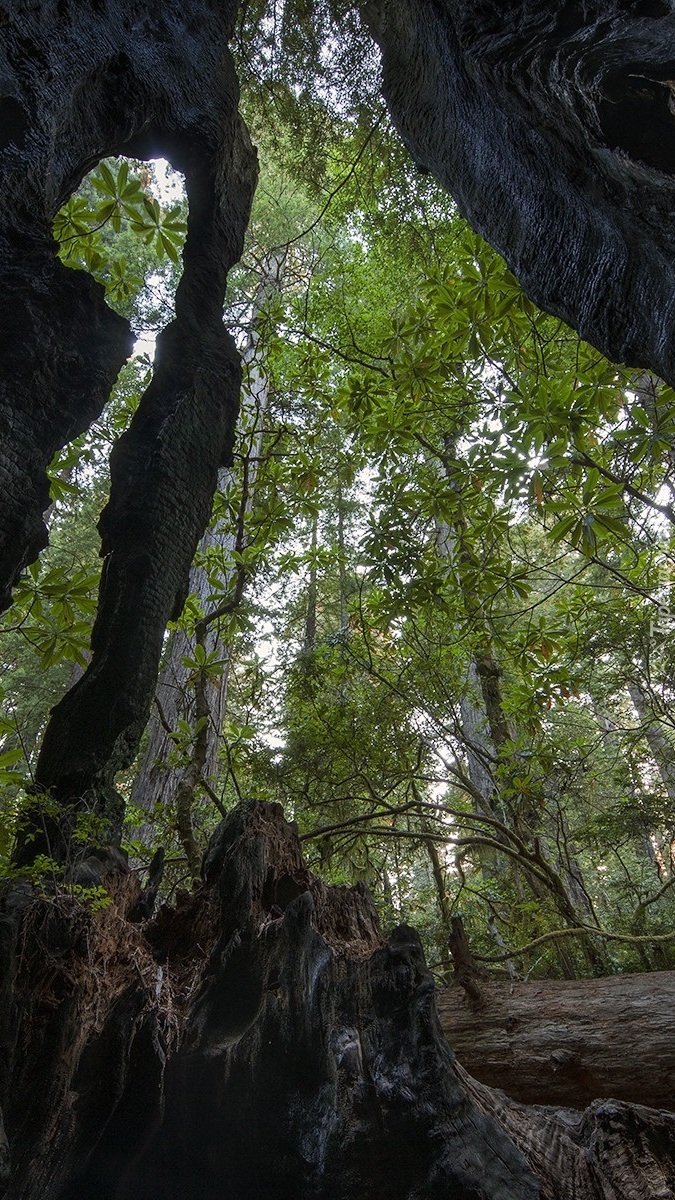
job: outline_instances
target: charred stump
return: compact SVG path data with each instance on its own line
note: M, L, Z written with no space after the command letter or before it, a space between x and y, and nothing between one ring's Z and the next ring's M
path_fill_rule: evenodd
M584 1114L522 1107L463 1074L442 1034L435 1006L435 989L414 930L402 926L384 940L366 889L328 888L305 868L296 832L276 805L245 803L233 811L214 834L205 860L203 886L139 927L126 916L137 904L137 887L128 876L111 881L112 905L96 914L65 897L32 898L19 890L5 900L0 926L2 1095L9 1162L3 1200L249 1200L346 1200L355 1196L383 1200L502 1200L668 1196L675 1183L675 1116L614 1102L595 1104Z

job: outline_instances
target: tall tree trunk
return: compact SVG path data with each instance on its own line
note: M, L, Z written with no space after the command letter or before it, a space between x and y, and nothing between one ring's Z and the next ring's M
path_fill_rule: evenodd
M110 499L100 521L104 565L89 668L53 711L37 763L35 786L63 808L58 821L36 808L29 836L20 841L16 861L28 862L39 852L68 857L75 812L82 809L105 819L110 840L119 839L123 804L114 787L115 774L132 760L152 702L166 622L182 610L193 552L208 520L218 470L230 457L240 382L238 354L221 321L227 271L240 255L257 173L255 154L237 110L238 88L228 44L237 11L235 0L201 0L189 9L172 0L150 15L144 0L127 0L123 6L64 10L17 4L6 17L4 105L13 115L0 149L8 183L2 192L2 315L7 439L2 450L11 483L2 507L2 532L10 536L0 557L4 583L36 550L42 537L39 511L47 506L45 467L55 450L85 428L98 413L130 348L129 325L106 309L102 291L85 273L68 270L57 261L50 228L53 216L94 163L107 153L141 157L163 154L185 174L189 209L182 275L176 294L176 318L159 334L153 378L130 425L112 450Z
M309 578L307 591L304 634L303 643L303 652L310 654L316 649L317 623L317 609L318 591L316 553L318 541L318 513L315 513L312 523L310 549L310 559Z
M189 590L197 596L200 609L208 620L200 642L205 653L220 659L223 665L218 677L195 666L196 633L191 635L178 628L171 636L163 669L158 680L154 709L148 726L146 746L132 790L131 801L149 813L158 806L177 813L178 830L187 855L191 874L198 875L199 859L192 829L192 807L198 787L212 784L216 777L218 748L226 709L231 647L222 636L219 621L209 619L214 612L212 567L194 563L190 571ZM225 600L233 590L238 568L232 565L234 552L245 550L246 524L254 504L256 481L263 444L269 401L269 379L264 366L263 328L267 307L280 286L285 253L273 252L265 258L252 308L250 332L241 358L247 371L243 386L240 423L250 440L243 467L244 479L232 467L219 473L218 490L225 498L239 485L243 485L240 512L234 525L230 517L217 519L206 531L199 546L201 559L207 559L212 550L229 564L221 574L217 585ZM176 739L185 743L185 761L179 769L170 763L171 752L176 750ZM178 731L178 721L189 727L191 734Z
M669 800L675 803L675 751L658 717L651 707L648 694L639 680L635 679L627 682L630 697L643 728L643 735L651 753Z
M574 874L569 863L562 864L562 873L555 870L542 854L538 815L531 802L514 799L515 788L505 788L513 794L505 800L495 782L494 767L501 764L504 773L513 755L512 748L516 735L505 709L501 680L501 669L493 647L492 633L478 599L465 584L465 573L474 563L454 462L459 434L445 435L438 468L455 497L456 511L454 523L436 521L438 551L455 578L474 639L474 644L467 674L467 684L460 699L461 736L466 746L469 774L476 813L496 818L524 844L532 848L531 863L523 858L516 866L516 876L521 873L538 901L551 900L565 924L578 927L583 921L577 909L576 898L580 893L587 899L578 863ZM580 937L579 944L592 970L600 974L606 965L606 957L589 938ZM481 850L482 871L488 876L496 869L511 871L511 858L505 863L499 853L499 835L496 835L494 852L487 857L483 846ZM564 976L572 979L576 973L573 957L564 945L556 944L555 949ZM495 940L503 946L503 940L493 919L490 928ZM507 969L513 979L517 974L514 963L507 961Z
M337 505L337 531L338 539L337 543L339 571L339 612L340 632L343 636L346 632L348 623L347 602L347 578L345 560L345 521L343 481L340 464L338 462L337 471L336 501Z

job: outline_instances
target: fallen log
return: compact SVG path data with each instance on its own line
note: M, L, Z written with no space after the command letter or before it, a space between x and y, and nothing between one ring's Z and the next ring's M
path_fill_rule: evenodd
M476 1079L524 1103L582 1108L602 1097L675 1111L675 971L580 980L546 980L534 982L480 981L480 1000L477 1004L459 985L445 989L438 994L437 1003L442 1027L462 1066Z

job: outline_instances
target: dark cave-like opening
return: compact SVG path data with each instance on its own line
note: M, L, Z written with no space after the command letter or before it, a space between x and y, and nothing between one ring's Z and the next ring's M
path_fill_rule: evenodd
M607 76L604 82L604 94L598 105L598 115L604 138L609 148L622 151L635 161L667 174L675 174L675 65L663 68L660 78L655 78L649 69L633 64Z

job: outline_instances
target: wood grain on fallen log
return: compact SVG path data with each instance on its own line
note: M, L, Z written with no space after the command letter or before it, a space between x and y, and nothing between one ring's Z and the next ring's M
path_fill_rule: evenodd
M556 980L505 983L481 980L482 1006L472 1006L461 987L446 988L438 994L438 1006L442 1027L460 1062L474 1078L524 1103L582 1108L597 1099L609 1098L675 1111L675 972L656 972L572 981Z

